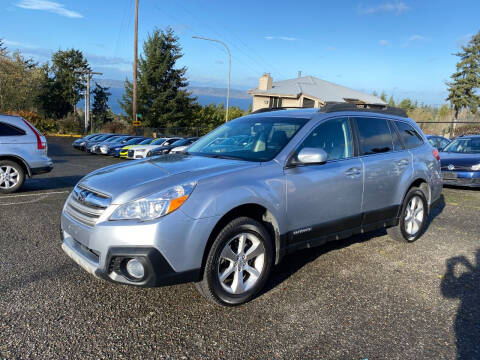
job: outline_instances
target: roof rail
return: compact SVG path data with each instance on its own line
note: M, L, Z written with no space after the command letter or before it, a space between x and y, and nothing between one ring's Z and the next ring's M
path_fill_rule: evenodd
M272 111L284 110L293 109L306 109L303 107L298 107L293 106L289 107L280 107L266 108L262 108L251 112L251 114L255 114L260 113Z
M380 104L359 104L339 102L331 102L326 104L318 110L321 112L328 113L346 111L371 112L380 113L392 115L402 117L408 117L407 113L403 109Z

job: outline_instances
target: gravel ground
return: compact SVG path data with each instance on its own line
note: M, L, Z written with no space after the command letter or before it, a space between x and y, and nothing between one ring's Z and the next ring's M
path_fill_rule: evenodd
M55 162L55 171L27 181L23 192L0 197L0 359L52 358L61 359L143 358L188 359L216 358L241 359L453 359L480 359L480 190L444 188L444 200L432 213L430 225L425 235L414 244L399 243L390 239L383 230L289 255L274 271L265 291L250 303L236 308L225 308L207 303L196 291L192 284L151 289L141 289L117 285L95 279L72 262L60 249L59 224L60 212L69 191L83 175L97 168L120 161L102 156L89 156L70 148L71 139L51 138L49 151Z

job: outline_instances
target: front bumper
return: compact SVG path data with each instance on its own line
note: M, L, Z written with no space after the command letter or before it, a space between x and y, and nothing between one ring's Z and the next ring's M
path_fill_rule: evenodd
M132 221L106 221L100 222L93 226L86 226L71 217L63 211L61 221L62 248L66 254L85 270L96 277L119 283L136 286L151 287L169 285L199 280L203 255L208 237L218 219L210 218L194 220L178 210L156 221L143 223ZM129 278L121 262L136 257L145 267L145 277L139 281Z
M443 184L446 185L460 186L471 187L480 187L480 171L442 171L443 179Z

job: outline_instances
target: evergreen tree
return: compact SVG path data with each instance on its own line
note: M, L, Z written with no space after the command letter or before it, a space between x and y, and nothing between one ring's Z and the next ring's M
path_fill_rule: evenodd
M94 100L92 108L92 114L96 125L100 125L105 123L105 122L109 121L109 108L108 101L111 94L108 87L103 87L97 83L95 83L95 87L93 91L94 96Z
M392 107L395 107L396 106L393 96L394 95L390 96L389 100L388 101L388 105Z
M381 95L380 96L381 99L385 102L387 102L387 93L386 95L385 91L382 91Z
M0 56L6 56L7 54L7 48L4 46L3 39L0 39Z
M183 56L178 40L171 28L167 28L164 32L156 28L144 43L143 48L143 53L140 57L138 64L137 111L141 115L144 125L152 127L175 127L188 126L193 114L195 100L186 89L188 83L185 77L186 67L175 68L176 62ZM132 84L126 79L125 84L125 93L120 104L122 108L131 119L132 113Z
M480 97L476 93L480 87L480 31L470 40L468 44L462 47L462 50L454 55L461 57L456 66L456 70L451 76L451 82L447 82L448 88L448 95L447 99L453 107L455 114L455 119L458 119L458 113L462 108L466 108L475 113L480 103Z

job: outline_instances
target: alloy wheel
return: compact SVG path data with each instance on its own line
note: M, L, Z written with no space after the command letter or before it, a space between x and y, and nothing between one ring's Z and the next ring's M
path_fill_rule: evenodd
M226 243L220 255L218 266L218 278L221 285L224 290L231 294L240 295L251 289L258 281L265 265L265 255L266 251L264 245L257 236L251 233L244 232L236 235Z
M18 171L13 167L8 165L3 165L5 166L0 166L0 188L5 189L9 189L14 187L19 183L20 179L20 175Z
M413 196L410 200L405 210L405 215L404 224L406 233L411 236L415 236L421 229L425 214L424 207L422 199L418 196Z

